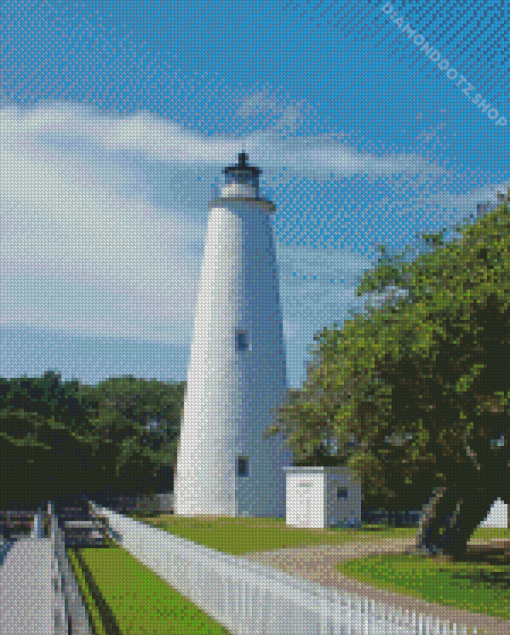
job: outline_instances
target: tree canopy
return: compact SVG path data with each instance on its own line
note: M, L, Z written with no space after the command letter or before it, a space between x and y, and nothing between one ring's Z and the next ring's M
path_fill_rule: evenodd
M462 239L445 246L441 234L424 237L434 241L434 250L407 264L397 257L392 263L386 257L376 270L367 271L357 294L383 290L391 284L411 292L345 322L342 329L323 329L315 339L320 343L313 353L319 360L297 399L282 406L278 413L278 422L268 430L268 434L283 430L288 436L287 443L301 456L311 455L323 442L324 434L334 434L338 447L338 458L351 467L362 479L365 491L388 501L406 491L419 497L434 488L473 481L490 483L497 479L510 483L508 468L510 447L508 443L510 380L507 370L510 347L509 311L510 295L510 238L507 199L500 197L501 203L496 210L462 229Z
M132 491L136 489L148 491L153 487L172 488L172 483L163 482L173 475L171 468L176 464L178 443L186 382L162 382L155 379L145 380L128 375L118 378L109 378L94 386L80 385L80 393L98 405L91 422L96 432L103 439L122 448L118 461L118 474L125 487Z
M160 473L168 474L168 467L174 464L185 383L179 384L141 380L131 376L107 379L96 386L83 385L77 380L62 382L59 372L47 371L43 377L29 378L0 379L0 446L4 460L1 466L2 482L9 485L1 490L2 507L13 503L32 504L52 498L76 494L111 491L118 493L148 491L157 486Z

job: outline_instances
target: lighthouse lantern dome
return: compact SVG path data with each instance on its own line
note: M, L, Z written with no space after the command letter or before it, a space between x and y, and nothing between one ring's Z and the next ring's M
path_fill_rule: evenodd
M247 161L248 155L244 152L238 153L238 161L237 165L227 167L222 170L225 175L225 185L222 189L222 198L259 198L259 175L262 171L257 167L248 165Z

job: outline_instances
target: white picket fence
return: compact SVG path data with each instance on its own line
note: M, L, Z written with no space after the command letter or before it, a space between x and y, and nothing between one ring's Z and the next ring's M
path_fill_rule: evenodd
M234 635L361 635L467 635L478 631L459 625L407 611L352 594L324 588L318 584L299 579L268 566L253 563L239 556L234 556L210 549L127 517L92 503L93 509L108 518L111 536L127 551Z

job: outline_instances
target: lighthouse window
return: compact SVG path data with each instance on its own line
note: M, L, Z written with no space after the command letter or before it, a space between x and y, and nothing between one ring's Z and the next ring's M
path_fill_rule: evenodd
M339 499L348 497L348 490L346 489L337 488L337 498Z
M240 476L248 476L248 458L246 457L239 457L237 460L237 475Z
M249 342L248 331L244 330L236 330L235 345L236 343L236 351L240 351L249 350Z

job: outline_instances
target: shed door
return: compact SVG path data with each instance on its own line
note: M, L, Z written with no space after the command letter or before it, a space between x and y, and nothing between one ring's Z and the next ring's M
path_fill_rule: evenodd
M298 493L297 506L298 504L297 523L299 526L308 527L311 525L311 482L300 482L297 489Z

